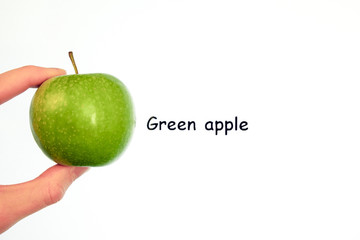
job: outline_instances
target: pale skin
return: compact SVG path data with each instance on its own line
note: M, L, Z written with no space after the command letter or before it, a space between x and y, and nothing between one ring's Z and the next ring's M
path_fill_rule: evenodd
M38 177L30 181L18 184L10 185L0 185L0 234L4 232L20 220L40 210L61 200L66 191L73 181L83 174L89 168L83 167L64 166L57 164L48 169ZM46 68L34 66L27 66L16 69L0 74L0 105L30 88L37 87L43 82L52 77L67 74L64 70L56 68Z

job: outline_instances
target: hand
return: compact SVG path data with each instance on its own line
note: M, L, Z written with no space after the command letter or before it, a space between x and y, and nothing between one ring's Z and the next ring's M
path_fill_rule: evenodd
M0 234L7 230L17 222L27 216L45 207L55 203L62 199L67 189L73 181L83 174L89 168L85 167L80 167L64 166L57 164L47 170L38 177L33 180L23 183L12 185L0 185ZM65 74L65 70L54 68L45 68L33 66L27 66L16 69L0 74L0 104L2 104L10 99L23 92L30 87L36 87L46 80L52 77Z

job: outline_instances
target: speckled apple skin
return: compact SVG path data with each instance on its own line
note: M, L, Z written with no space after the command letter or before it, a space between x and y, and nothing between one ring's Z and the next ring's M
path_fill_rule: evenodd
M135 119L132 100L128 91L123 83L111 75L98 73L100 74L82 74L68 75L55 77L44 82L37 90L32 100L30 108L30 119L31 129L35 140L44 153L55 162L63 165L80 166L102 166L108 164L116 159L125 149L131 137L135 123Z

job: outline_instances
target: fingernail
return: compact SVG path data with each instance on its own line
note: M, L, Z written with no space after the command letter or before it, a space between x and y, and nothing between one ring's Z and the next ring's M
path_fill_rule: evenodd
M65 75L66 73L67 72L63 69L59 68L48 68L48 69L51 73L51 75Z

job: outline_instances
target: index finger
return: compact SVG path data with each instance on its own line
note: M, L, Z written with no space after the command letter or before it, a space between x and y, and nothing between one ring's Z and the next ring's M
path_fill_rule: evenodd
M0 74L0 104L5 102L26 90L31 87L35 87L39 85L46 80L55 76L62 75L66 74L65 70L57 68L47 68L35 66L25 66Z

